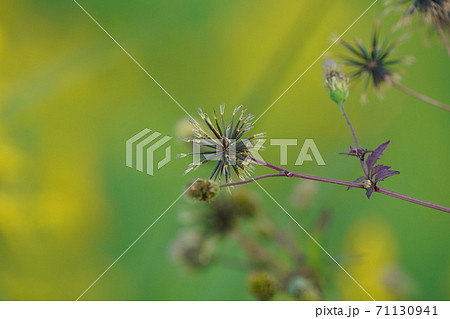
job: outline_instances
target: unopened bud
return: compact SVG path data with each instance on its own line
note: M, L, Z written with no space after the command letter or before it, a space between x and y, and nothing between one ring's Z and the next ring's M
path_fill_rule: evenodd
M366 190L372 188L373 184L371 180L367 179L363 181L362 184L365 190L366 188Z
M325 70L325 79L324 83L329 93L331 100L338 104L342 104L348 99L349 93L348 78L342 74L339 67L335 61L331 60L328 60L324 62L323 66Z

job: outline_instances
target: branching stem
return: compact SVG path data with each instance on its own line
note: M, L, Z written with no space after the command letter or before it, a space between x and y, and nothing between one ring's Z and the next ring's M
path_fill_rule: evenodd
M290 171L267 162L254 158L250 157L251 160L256 163L270 168L278 171L278 173L262 175L247 180L234 182L221 185L221 187L226 187L250 183L256 180L273 177L294 177L322 182L335 184L350 187L359 188L363 188L362 184L333 179L308 175ZM449 213L450 213L450 208L421 200L384 189L377 187L374 191L382 194L407 201L416 204L431 208Z
M354 129L345 111L343 103L340 103L338 104L344 118L345 119L348 126L351 131L353 139L355 143L356 148L360 148L358 139Z

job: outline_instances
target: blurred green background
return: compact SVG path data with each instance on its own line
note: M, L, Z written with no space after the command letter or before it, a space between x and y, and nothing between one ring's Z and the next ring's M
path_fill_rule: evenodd
M186 116L73 1L4 0L0 12L0 300L74 300L176 199L191 178L209 176L211 165L182 178L187 159L174 160L150 177L125 166L125 141L146 127L170 136L177 136L177 123ZM192 115L199 106L208 111L224 103L230 108L243 103L257 117L329 46L333 38L345 30L372 2L367 0L285 1L138 0L132 1L79 0L81 4L162 84ZM306 229L320 210L328 207L333 212L330 229L319 241L334 257L356 254L364 257L359 261L342 264L377 300L396 298L383 279L391 268L412 287L408 299L448 299L450 294L449 220L447 214L375 194L369 202L362 193L331 185L320 185L311 210L300 213L291 198L298 180L271 179L260 182ZM450 118L448 113L391 89L386 92L383 101L370 94L368 104L360 104L360 86L352 90L346 109L363 144L370 149L390 138L392 144L381 161L402 172L383 183L385 188L449 206ZM219 266L196 273L183 271L169 256L169 246L180 229L179 214L188 200L182 199L83 297L90 300L252 300L245 287L245 274ZM288 167L305 173L351 181L360 175L360 167L355 162L337 154L348 149L351 137L338 109L329 99L323 87L321 60L257 123L255 130L267 132L269 138L313 138L327 165L321 167L310 161L298 168L293 165L299 149L290 153ZM417 29L398 49L397 56L413 55L416 62L406 68L402 83L440 100L449 102L449 59L436 36L429 37L426 28ZM298 240L330 265L325 279L328 299L365 301L368 297L324 254L317 250L306 235L255 185L251 185L264 207L280 225L297 233ZM383 15L383 6L380 0L346 35L346 39L357 37L368 40L376 17L381 19L384 33L395 24L400 14ZM278 147L267 145L265 160L278 162ZM185 150L175 137L171 142L173 155Z

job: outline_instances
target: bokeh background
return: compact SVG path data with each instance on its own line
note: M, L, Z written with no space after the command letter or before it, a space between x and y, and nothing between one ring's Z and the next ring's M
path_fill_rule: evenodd
M211 167L202 168L189 176L181 177L188 159L173 160L152 177L125 167L125 141L145 127L175 137L180 123L186 116L73 1L3 0L0 12L0 300L74 300L176 199L192 177L208 177ZM79 0L81 4L193 115L198 107L209 110L224 103L230 108L243 103L257 117L329 46L334 36L344 31L372 2L367 0L281 1L138 0L124 1ZM330 185L319 185L310 209L300 212L292 198L299 181L272 179L260 182L306 229L320 211L326 208L332 211L330 228L319 240L376 299L448 299L450 295L449 220L447 214L375 194L369 202L361 192ZM369 149L389 139L393 142L382 160L402 172L384 183L385 188L449 206L450 118L448 113L391 89L386 92L382 101L370 94L368 104L360 104L360 87L354 87L346 107L362 142ZM185 272L169 257L169 246L180 229L179 214L188 200L182 199L84 296L84 300L252 300L245 286L245 274L218 266L199 272ZM255 130L268 132L268 138L313 138L327 165L322 167L308 161L300 168L293 165L299 149L289 153L289 168L306 173L347 180L360 176L360 165L336 153L347 150L351 137L337 107L329 100L323 87L321 60L257 123ZM439 39L415 23L409 30L413 31L398 49L397 56L414 55L415 63L405 68L402 83L440 100L449 102L449 61ZM327 264L326 298L338 300L364 300L368 298L326 255L317 250L306 235L255 185L250 186L271 216L282 226L296 232L298 241ZM381 19L383 32L390 30L400 15L394 13L385 17L381 0L345 35L346 40L358 37L368 41L375 19ZM265 152L265 160L278 162L278 148L269 146ZM173 154L184 151L184 146L175 138L171 142ZM395 287L406 287L407 294L396 294Z

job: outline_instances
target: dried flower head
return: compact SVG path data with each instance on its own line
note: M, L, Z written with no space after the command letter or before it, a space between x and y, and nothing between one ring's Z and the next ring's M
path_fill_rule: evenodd
M329 59L323 63L323 67L325 71L325 78L324 82L325 86L329 93L331 100L338 104L342 104L347 100L349 93L348 80L346 76L342 74L340 69L338 65L335 61Z
M259 207L258 202L254 195L245 189L241 188L239 192L235 192L230 196L230 208L235 212L237 216L245 218L253 217L258 213Z
M236 192L229 195L224 195L217 198L210 206L210 212L204 215L202 223L206 232L216 234L224 234L228 233L234 229L239 219L251 217L256 214L258 207L255 198L249 193L245 191Z
M185 195L195 200L202 201L210 202L217 194L219 190L219 186L214 181L203 179L198 179L193 183L187 186L189 187Z
M189 165L184 174L196 169L203 164L215 160L217 163L209 179L220 181L223 175L226 183L231 182L232 170L241 179L248 178L249 174L252 170L251 160L249 156L252 152L262 148L259 144L260 139L264 137L265 133L256 134L252 136L244 138L245 134L253 128L251 121L255 118L250 114L245 115L245 110L242 110L242 106L236 107L232 115L230 122L226 126L224 116L225 106L221 104L219 119L214 109L214 125L208 115L199 108L199 114L208 127L209 131L204 130L196 121L191 121L193 127L193 138L183 139L192 144L195 151L189 154L180 154L179 157L191 156L196 156L199 158Z
M259 300L268 300L272 299L275 294L276 290L276 284L275 280L272 275L264 271L259 271L250 274L247 280L247 284L248 288L254 297Z
M404 6L407 8L405 10L404 21L408 21L412 15L419 14L424 22L427 24L436 26L436 27L449 30L450 26L450 0L395 0L393 1L387 1L388 5L392 4L394 6Z
M395 66L408 61L404 58L396 59L392 59L391 56L398 42L391 42L387 39L381 43L379 33L376 27L373 36L371 46L368 50L361 41L357 40L354 45L351 44L342 40L340 42L349 52L351 55L344 57L344 63L352 68L351 78L356 79L366 79L364 87L365 92L371 82L377 92L379 92L381 85L385 83L390 83L394 82L398 79L398 75L395 70Z

